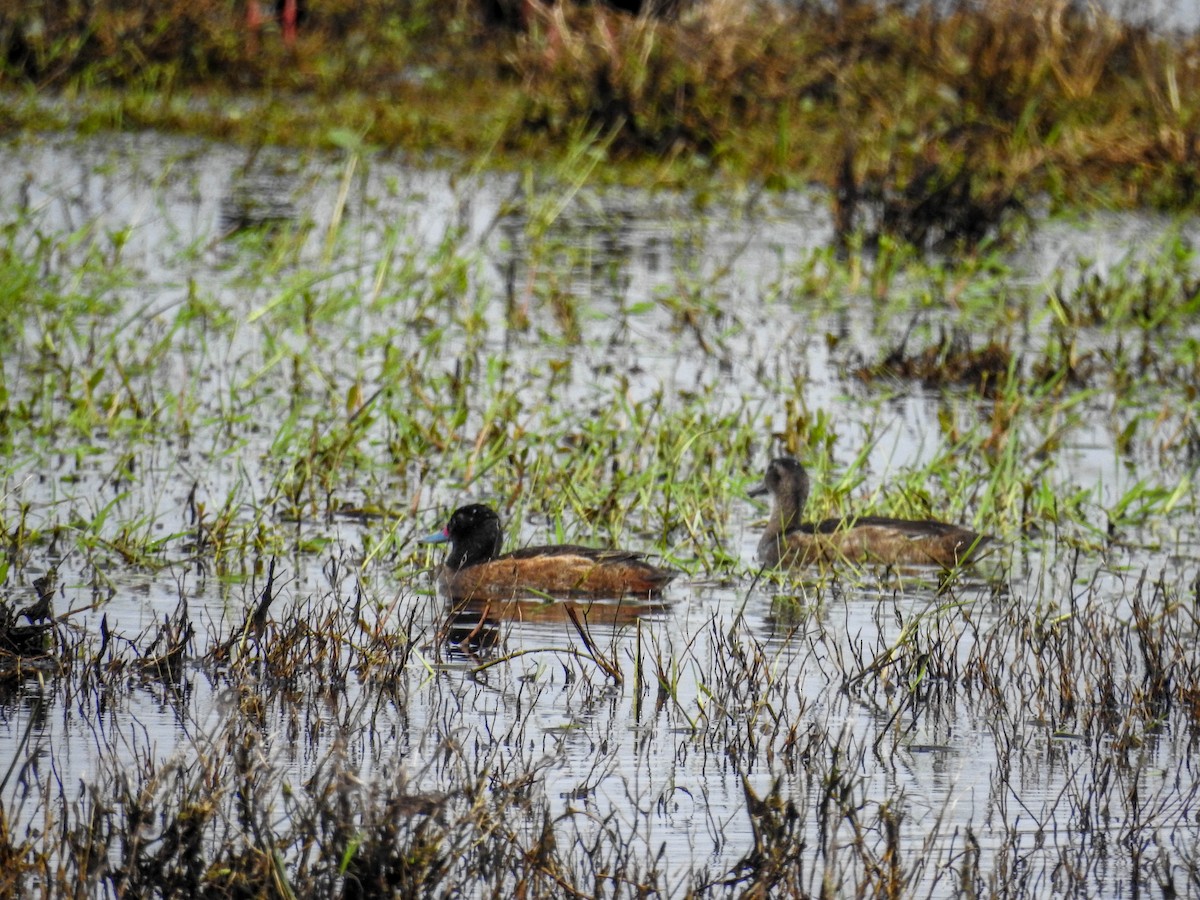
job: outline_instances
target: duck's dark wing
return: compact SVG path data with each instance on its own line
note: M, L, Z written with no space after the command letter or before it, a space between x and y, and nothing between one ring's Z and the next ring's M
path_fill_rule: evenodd
M549 545L524 547L496 557L495 560L514 559L520 560L544 558L550 559L567 557L588 560L596 564L603 564L640 561L645 559L645 554L638 552L619 549L605 549L588 547L577 545Z
M888 529L915 539L923 537L942 537L968 535L975 535L970 530L960 526L931 519L913 520L874 516L859 516L840 518L828 518L816 523L801 523L788 529L788 533L819 534L828 534L859 528Z

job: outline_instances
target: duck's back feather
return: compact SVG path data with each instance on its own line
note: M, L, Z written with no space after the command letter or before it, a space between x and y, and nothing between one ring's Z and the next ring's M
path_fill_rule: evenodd
M456 571L445 570L442 575L442 586L451 597L480 599L506 599L525 594L545 594L557 596L596 596L657 595L678 573L656 567L645 561L643 555L632 551L601 549L570 545L524 547Z
M989 539L965 528L935 520L907 520L870 516L849 519L835 518L793 526L779 540L778 562L791 565L846 561L890 565L932 565L954 567L972 558Z

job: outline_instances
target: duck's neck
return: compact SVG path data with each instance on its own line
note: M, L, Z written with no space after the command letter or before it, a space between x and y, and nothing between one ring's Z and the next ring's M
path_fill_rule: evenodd
M800 524L809 493L809 482L807 472L801 471L792 485L781 485L792 489L781 490L775 494L771 516L768 525L768 531L781 536Z
M454 572L470 566L489 561L499 555L503 541L498 522L487 522L471 534L453 540L446 562L446 567Z
M794 484L779 486L788 489L780 490L774 493L772 509L767 526L760 539L758 550L759 560L766 565L776 565L780 562L785 535L801 523L803 511L807 500L809 488L807 473L802 472Z

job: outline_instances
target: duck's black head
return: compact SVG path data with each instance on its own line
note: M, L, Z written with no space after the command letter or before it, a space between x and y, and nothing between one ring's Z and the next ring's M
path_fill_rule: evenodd
M451 545L446 564L449 569L456 570L489 560L499 555L503 542L503 536L499 516L491 507L483 504L472 504L458 509L453 513L445 530L445 535Z

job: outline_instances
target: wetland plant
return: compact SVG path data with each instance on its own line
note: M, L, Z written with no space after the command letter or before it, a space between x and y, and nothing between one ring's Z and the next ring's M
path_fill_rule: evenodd
M3 357L0 652L0 893L130 895L1043 896L1052 891L1200 891L1195 849L1197 684L1194 434L1193 257L1182 242L1105 274L993 295L1010 278L995 254L929 264L909 248L844 260L828 252L802 273L743 273L736 255L701 244L648 286L606 270L595 291L560 291L588 255L559 245L559 189L526 184L529 322L517 322L493 250L456 225L421 244L398 215L366 228L363 251L337 198L351 165L342 160L333 204L316 203L302 228L242 232L157 274L135 228L120 245L98 226L55 230L50 207L22 209L4 236L0 278L16 299L0 308ZM1003 567L945 580L894 570L756 573L751 550L762 524L744 496L768 456L805 449L820 462L820 511L960 516L1010 544ZM648 548L684 572L662 605L499 603L470 608L434 597L432 559L414 538L468 494L501 508L518 544L578 541ZM952 371L956 333L1008 353L983 379L844 378L833 351L863 353L921 313L901 358ZM880 451L898 427L918 433L919 453L901 462ZM1116 483L1089 481L1072 456L1103 457ZM1063 373L1082 351L1108 355L1087 380ZM692 209L672 234L699 234Z

